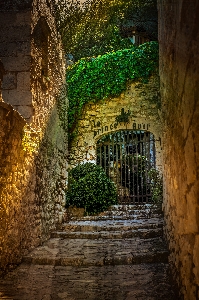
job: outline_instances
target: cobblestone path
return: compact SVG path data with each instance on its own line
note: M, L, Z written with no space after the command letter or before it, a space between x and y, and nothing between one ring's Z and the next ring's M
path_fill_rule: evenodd
M64 225L62 231L52 233L51 239L25 257L19 267L8 274L0 282L0 299L27 300L132 300L176 300L169 278L168 254L167 249L162 237L162 230L163 222L162 215L158 209L146 205L145 207L125 206L115 206L110 210L96 217L86 217L76 220L75 219Z

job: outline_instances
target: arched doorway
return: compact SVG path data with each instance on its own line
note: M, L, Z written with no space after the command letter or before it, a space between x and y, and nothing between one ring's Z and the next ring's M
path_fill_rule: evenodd
M108 175L116 184L118 191L118 200L120 204L128 204L151 203L151 182L149 176L149 172L151 168L155 168L155 146L154 135L148 131L132 130L122 130L103 135L97 142L97 164L102 166Z

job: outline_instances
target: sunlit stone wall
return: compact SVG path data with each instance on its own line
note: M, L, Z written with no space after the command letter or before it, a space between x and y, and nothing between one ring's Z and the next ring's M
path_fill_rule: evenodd
M2 96L0 101L0 196L1 200L0 215L0 268L2 272L10 265L19 263L23 255L28 251L42 242L50 236L50 232L62 223L64 216L65 192L67 175L66 166L67 151L66 112L62 110L62 104L65 109L67 103L65 87L65 63L60 36L57 31L54 19L52 15L52 1L37 0L31 1L17 1L1 1L0 6L0 88Z
M166 224L165 230L168 238L170 251L171 251L170 260L172 264L174 276L177 281L184 299L188 300L199 299L199 137L199 71L199 62L198 58L199 40L199 28L198 24L199 6L199 2L195 0L188 2L185 0L161 0L158 5L159 11L159 32L160 54L160 79L162 103L163 115L163 141L164 189L164 208Z
M146 85L139 82L130 84L126 91L121 94L120 96L95 103L86 104L80 119L77 122L77 132L76 136L72 142L70 149L70 164L72 167L80 163L91 162L96 163L96 143L99 138L106 134L122 129L147 130L154 134L155 138L156 154L156 163L157 167L161 172L162 160L161 152L162 154L162 135L160 106L159 89L159 77L152 77ZM122 110L126 113L130 112L129 123L116 123L116 117L122 114Z

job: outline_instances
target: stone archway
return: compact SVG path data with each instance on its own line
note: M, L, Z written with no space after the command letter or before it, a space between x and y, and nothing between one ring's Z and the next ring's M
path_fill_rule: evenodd
M159 86L158 78L150 78L149 84L144 84L132 83L124 93L117 97L100 101L96 103L89 103L85 105L81 118L77 122L75 136L70 145L70 166L73 167L80 163L92 162L96 164L96 146L97 142L103 135L112 133L121 130L133 130L150 131L154 136L156 143L155 142L156 154L156 167L161 173L162 169L162 146L161 142L162 132L162 126L161 117L159 111L159 103L157 97Z

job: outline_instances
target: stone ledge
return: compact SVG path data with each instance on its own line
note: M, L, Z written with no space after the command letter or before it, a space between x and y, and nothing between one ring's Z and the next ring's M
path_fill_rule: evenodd
M13 116L18 119L21 123L21 125L22 127L26 125L27 124L25 119L23 117L19 112L15 110L11 104L7 104L6 102L0 102L0 107L2 107L2 108L7 110L9 112L7 113L12 112ZM8 117L8 114L7 115Z

